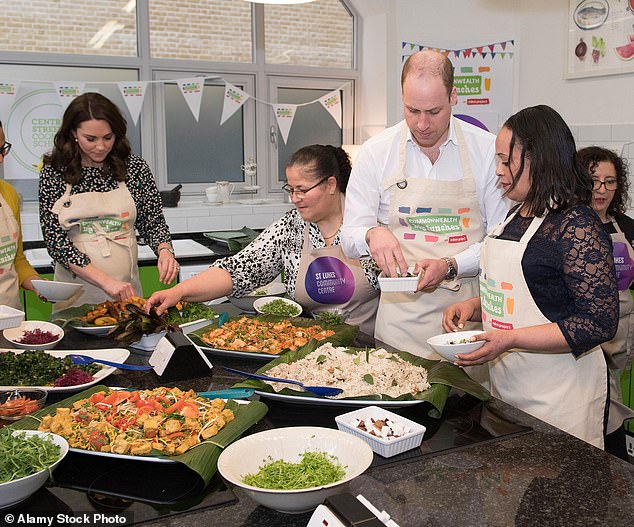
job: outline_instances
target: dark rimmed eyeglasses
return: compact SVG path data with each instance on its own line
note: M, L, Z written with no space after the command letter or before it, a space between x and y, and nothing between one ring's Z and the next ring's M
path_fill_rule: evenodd
M600 190L603 185L607 191L613 191L618 189L618 183L617 179L606 179L605 181L601 181L597 179L593 179L593 190Z
M306 193L320 185L324 182L328 180L330 176L326 176L319 181L314 185L306 189L296 189L290 186L288 183L282 186L282 190L291 195L295 194L298 197L303 197Z
M5 142L0 148L0 155L4 156L3 157L7 156L11 149L12 144L8 142Z

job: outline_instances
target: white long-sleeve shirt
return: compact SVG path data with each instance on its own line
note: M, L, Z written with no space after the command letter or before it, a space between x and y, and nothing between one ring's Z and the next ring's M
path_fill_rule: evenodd
M357 258L369 256L369 248L365 238L368 230L380 224L388 225L391 190L383 191L383 181L393 176L398 169L399 142L406 121L402 121L365 142L356 156L346 191L345 216L341 234L342 247L348 257ZM469 154L484 227L487 232L504 220L511 204L504 196L495 173L495 135L468 123L460 121ZM422 178L442 180L457 180L463 178L458 143L454 126L456 118L452 116L447 140L440 146L440 155L433 165L413 139L408 129L407 136L405 171L407 178ZM476 276L479 270L480 243L476 243L454 256L458 267L459 276ZM447 196L449 207L451 203L451 196Z

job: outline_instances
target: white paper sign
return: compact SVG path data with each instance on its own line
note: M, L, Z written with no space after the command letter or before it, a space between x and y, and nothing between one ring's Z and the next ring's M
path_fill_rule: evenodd
M129 82L117 82L118 86L133 120L135 127L137 124L138 119L143 103L147 86L147 82L139 81L131 81Z
M64 112L73 99L84 92L84 82L62 81L58 81L53 83L58 97L60 101L63 110Z
M196 121L198 122L202 97L204 86L204 79L198 78L191 78L187 79L180 79L176 81L182 94L186 102Z
M250 96L250 95L238 88L227 82L226 81L225 89L223 109L220 123L221 125L239 109L246 101Z
M281 105L275 104L273 106L276 119L284 142L286 144L289 133L291 127L293 122L294 116L298 105L288 105L290 104Z
M342 113L340 93L338 89L329 93L319 99L319 101L322 105L330 114L336 122L341 129L342 123Z
M6 122L8 118L9 112L13 104L20 85L20 81L6 80L0 80L0 121Z

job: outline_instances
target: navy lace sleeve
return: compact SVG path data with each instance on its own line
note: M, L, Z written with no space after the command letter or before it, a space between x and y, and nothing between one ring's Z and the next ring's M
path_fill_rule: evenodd
M550 213L528 244L522 260L522 267L530 291L538 307L550 321L557 323L573 353L577 356L612 338L617 328L619 312L618 290L613 262L611 241L600 220L590 207L579 205L560 212ZM532 218L522 218L518 215L507 225L502 238L518 240L531 222Z

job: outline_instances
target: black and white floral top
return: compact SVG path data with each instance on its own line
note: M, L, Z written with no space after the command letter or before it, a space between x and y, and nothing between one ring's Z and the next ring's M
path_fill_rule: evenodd
M131 155L128 161L128 171L125 183L136 205L137 215L135 226L139 234L156 254L158 244L171 241L169 230L163 214L160 196L153 176L147 164L142 158ZM39 185L39 211L41 227L48 252L54 260L68 269L71 263L83 268L90 263L90 258L74 246L68 236L68 232L61 228L57 215L51 212L53 205L66 192L66 183L61 172L48 165L41 170ZM104 174L100 168L90 167L83 167L81 181L72 187L71 194L78 194L88 192L107 192L117 189L117 181L108 174Z
M271 283L282 271L288 293L293 299L302 250L306 223L297 210L297 208L289 211L281 218L266 229L245 248L233 256L218 260L211 265L224 269L230 273L234 283L232 295L239 297L247 294L256 288ZM380 271L372 259L362 259L361 263L368 281L374 288L378 289L378 275ZM325 242L317 225L310 222L309 239L312 248L317 249L325 247ZM340 245L340 233L333 240L333 245Z

